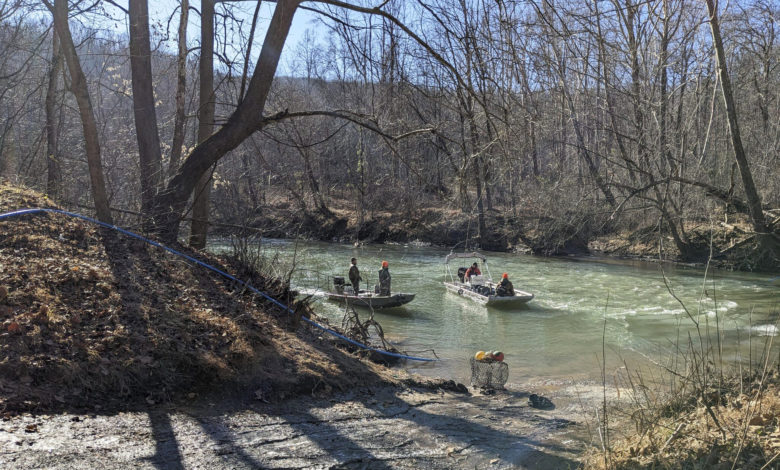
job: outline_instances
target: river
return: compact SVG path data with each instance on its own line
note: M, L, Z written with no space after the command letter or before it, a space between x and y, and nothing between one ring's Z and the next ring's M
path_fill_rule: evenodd
M375 317L384 329L386 336L410 354L432 357L430 349L442 360L429 364L410 362L405 367L420 374L450 378L467 383L470 376L469 359L477 350L502 350L510 369L510 383L522 383L532 380L566 380L585 381L599 378L603 338L608 368L619 367L624 359L633 367L666 362L673 356L678 342L684 350L689 334L698 339L694 319L705 337L709 327L711 344L717 349L717 327L720 332L723 363L756 359L764 345L778 334L780 288L774 274L740 273L710 270L705 281L705 269L643 262L593 258L545 258L507 253L484 252L494 280L506 271L516 288L535 294L535 298L525 306L514 310L494 310L447 292L442 284L446 272L443 261L449 250L433 247L406 245L351 245L319 242L263 239L260 248L271 274L280 275L290 272L293 286L302 289L327 288L333 275L347 276L350 258L356 257L363 277L373 287L382 259L389 262L393 292L415 292L416 299L405 307L377 311ZM339 304L321 299L312 304L315 311L339 325L344 310ZM220 251L228 248L226 244L216 244L211 248Z

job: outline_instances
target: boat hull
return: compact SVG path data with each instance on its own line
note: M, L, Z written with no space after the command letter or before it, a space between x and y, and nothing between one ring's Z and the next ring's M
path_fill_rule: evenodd
M353 306L377 309L398 307L406 304L414 300L415 294L409 293L399 293L388 296L384 296L369 294L362 294L357 296L344 294L328 293L327 296L329 300L341 302L346 302Z
M526 303L534 298L534 294L516 290L514 296L506 296L486 295L473 291L470 285L457 282L444 282L446 289L451 292L474 301L482 305L493 307L503 308L521 305Z

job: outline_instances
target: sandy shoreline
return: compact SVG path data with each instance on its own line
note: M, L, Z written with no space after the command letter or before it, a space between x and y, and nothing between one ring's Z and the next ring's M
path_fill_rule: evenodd
M490 395L469 395L407 387L384 386L355 390L324 398L298 397L275 405L245 397L201 400L190 406L151 407L147 410L106 414L23 414L0 421L0 468L18 468L334 468L576 468L587 441L584 408L595 405L596 395L583 389L583 385L549 386L538 384L525 390L510 389ZM557 405L553 410L540 410L528 406L529 393L543 393Z

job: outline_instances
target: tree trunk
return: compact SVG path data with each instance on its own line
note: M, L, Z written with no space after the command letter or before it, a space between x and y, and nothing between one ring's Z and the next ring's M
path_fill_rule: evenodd
M68 0L55 0L52 13L54 21L54 25L60 40L63 55L67 64L71 80L71 91L76 99L82 124L93 199L98 219L106 223L113 223L108 201L103 172L98 130L85 76L81 67L68 24Z
M660 88L659 92L660 96L659 125L659 156L661 160L667 162L669 173L675 172L676 168L676 164L668 147L667 130L667 118L669 97L667 93L668 69L668 48L670 40L669 25L669 17L667 0L663 0L663 9L662 32L660 44Z
M477 153L481 152L478 133L473 112L473 105L470 94L466 100L470 135L471 158L473 159L473 171L472 176L475 183L476 190L479 234L479 241L482 246L488 241L488 236L485 218L485 211L483 199L483 183L482 179L483 173L483 166L482 157Z
M220 159L229 151L235 148L263 124L262 112L276 71L282 49L286 40L294 14L299 4L299 0L279 0L276 5L256 67L244 98L222 128L198 145L184 162L176 176L172 178L165 191L158 196L155 206L157 231L165 242L175 242L181 217L187 201L200 178Z
M4 127L2 136L0 136L0 177L4 177L8 179L15 179L18 175L18 158L16 150L16 140L14 135L15 129L11 120L8 120L8 122Z
M315 206L321 214L327 217L332 217L332 213L329 209L320 190L319 184L314 173L310 158L307 150L298 148L304 160L305 168L310 189L314 200Z
M606 52L606 39L601 28L601 14L598 9L598 1L594 5L596 12L597 38L598 41L599 59L601 65L601 69L603 74L602 78L604 87L604 97L610 121L611 130L618 145L619 155L625 163L630 178L632 182L636 182L637 178L634 169L638 169L636 163L631 159L617 123L617 114L611 90L609 67L607 60L608 56Z
M749 208L754 229L757 233L766 233L767 229L760 197L756 189L741 140L736 111L736 106L733 98L731 85L719 24L717 13L713 0L705 0L709 15L712 37L715 49L718 69L718 77L721 82L722 95L724 100L735 159L739 168Z
M527 112L524 113L525 127L529 140L530 152L532 164L533 174L536 180L540 177L540 171L538 153L535 132L535 125Z
M244 58L241 83L238 102L243 99L246 88L246 83L251 55L258 19L259 11L263 0L258 0L256 6L253 16L247 43L247 49Z
M130 58L132 81L134 117L139 153L141 192L141 213L148 216L151 212L153 201L159 190L162 176L162 161L155 107L155 102L152 79L148 5L147 0L129 0L129 34Z
M202 143L212 135L214 127L215 103L213 84L214 10L214 0L203 0L201 15L201 53L199 65L200 85L199 93L198 144ZM189 244L195 249L204 249L207 240L212 171L207 171L201 175L194 191L193 200L193 219L191 226Z
M55 200L59 200L61 196L62 173L57 149L58 133L58 128L56 116L56 99L59 76L62 66L62 61L58 36L55 31L52 35L52 51L51 66L49 71L47 91L45 101L47 148L47 193L49 197Z
M631 91L635 122L636 141L638 150L637 157L637 164L642 171L640 174L640 178L650 171L650 166L649 157L646 144L645 117L642 107L641 84L641 72L639 58L639 39L635 30L635 20L637 12L637 6L626 2L625 26L628 37L628 44L630 52L631 62Z
M325 217L330 218L334 215L327 206L314 171L309 151L297 126L293 125L293 131L287 130L287 136L295 142L295 147L303 160L304 164L304 168L316 210ZM295 136L291 135L294 130Z
M616 207L617 203L613 194L607 183L603 179L599 173L599 171L594 162L586 145L579 120L564 77L561 73L561 86L562 96L568 106L569 112L571 116L573 127L578 143L578 152L588 168L589 173L611 207Z
M168 170L168 177L173 176L178 169L179 163L181 158L185 135L185 128L186 116L185 112L186 98L186 77L187 55L187 30L189 7L189 0L181 0L181 12L178 31L177 77L177 86L175 104L175 112L173 138Z
M482 183L480 175L479 176L480 170L479 159L474 159L474 174L477 196L477 203L479 236L480 245L484 246L484 242L488 241L486 223L484 214L484 210L482 190Z

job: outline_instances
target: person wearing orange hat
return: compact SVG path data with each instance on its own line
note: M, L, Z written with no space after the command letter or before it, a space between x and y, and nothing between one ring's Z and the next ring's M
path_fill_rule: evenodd
M508 274L503 272L502 278L496 288L496 295L501 296L514 296L515 294L512 282L508 278Z
M383 296L390 296L391 278L388 268L390 264L386 261L382 261L382 269L380 269L378 274L379 282L379 294Z

